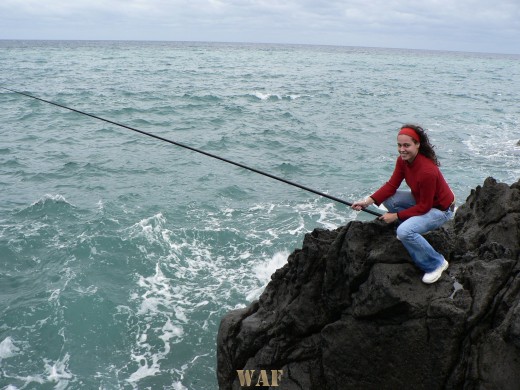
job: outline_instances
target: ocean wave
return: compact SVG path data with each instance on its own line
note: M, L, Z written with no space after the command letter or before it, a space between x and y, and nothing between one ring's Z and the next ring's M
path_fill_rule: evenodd
M113 366L96 377L99 383L135 388L146 387L148 383L168 383L164 388L190 388L190 372L201 365L212 366L213 349L207 347L213 340L212 335L224 313L234 307L243 306L261 294L274 271L285 264L289 252L278 244L288 235L294 235L295 239L309 229L317 215L322 215L325 224L338 210L316 199L303 204L299 202L285 204L265 202L243 208L232 203L222 207L207 207L197 203L187 210L186 221L177 225L180 215L166 211L154 214L131 223L132 215L120 215L120 222L109 222L115 209L112 202L98 202L78 238L57 239L68 244L61 250L68 255L63 261L58 283L48 290L47 303L53 311L49 321L58 326L72 339L71 330L78 326L78 322L66 324L64 318L74 313L97 309L97 302L119 302L113 319L123 331L127 348L115 353ZM44 385L52 379L55 384L72 386L78 379L79 373L70 368L78 358L67 348L70 357L46 360L44 368L31 376ZM67 202L62 195L46 195L40 202ZM280 211L285 209L285 217L280 218ZM88 348L96 348L95 339Z
M255 276L260 281L260 286L254 288L246 294L246 298L248 301L252 301L259 298L259 297L271 279L271 275L278 269L283 267L286 264L289 254L288 250L283 252L278 252L271 258L266 261L261 262L254 266L252 271Z
M64 390L68 388L69 384L75 381L75 375L70 372L69 363L70 357L70 353L65 353L61 359L53 360L46 358L43 359L43 372L24 376L25 375L13 375L3 372L3 377L13 383L7 385L4 389L7 390L15 390L21 388L26 388L29 386L36 384L43 386L47 384L58 390ZM2 384L6 384L4 380Z
M202 332L217 322L223 305L228 300L227 296L239 294L246 300L261 293L272 272L283 264L287 258L286 253L278 253L270 257L263 255L259 258L256 250L246 249L250 246L240 232L222 226L222 221L214 225L208 220L208 216L199 215L207 224L196 229L173 229L164 215L160 214L142 220L130 228L128 232L132 243L140 248L142 238L154 246L147 245L145 252L146 257L155 261L155 272L148 275L140 274L132 298L136 305L134 312L141 330L136 329L139 335L131 357L133 363L127 369L127 380L135 386L148 377L165 373L161 363L170 359L171 341L179 343L194 337L194 333ZM234 219L238 210L226 208L219 211L225 219ZM254 210L263 209L268 211L274 206L268 205L258 205ZM243 268L243 272L229 272L237 267ZM153 340L167 341L170 348L165 344ZM165 250L153 250L160 247ZM254 275L252 280L248 275Z
M227 186L223 188L218 191L219 196L221 196L227 198L241 200L250 198L252 196L249 191L248 191L241 186L235 185L231 185L233 186Z
M143 219L133 225L130 228L124 229L129 232L128 237L131 239L140 238L144 238L148 244L156 244L162 248L168 241L166 238L169 232L165 227L166 220L162 213L159 213L151 217Z
M255 97L259 100L265 101L290 100L296 100L306 96L307 95L291 94L286 94L268 93L256 91L252 92L249 96Z
M223 99L219 96L211 94L203 95L195 95L186 93L182 95L182 98L185 99L192 101L206 103L214 103L219 102Z
M519 143L520 139L516 138L505 139L503 138L497 143L496 135L492 133L485 135L470 135L468 139L464 140L463 142L468 148L470 152L477 156L485 158L485 159L498 160L504 159L503 162L507 165L518 167L518 162L516 161L520 148Z
M55 214L68 215L72 216L71 211L74 211L76 208L73 204L69 203L66 198L62 195L58 194L45 194L45 195L33 203L29 206L22 209L15 213L19 216L26 216L30 214L45 215L53 215Z
M206 142L206 144L203 149L207 151L209 150L220 151L218 152L226 151L230 149L230 144L234 142L233 141L230 137L226 136L222 136L219 140L210 140Z
M25 170L21 171L17 171L19 172L23 172L25 173L27 167L28 167L26 163L21 162L18 158L15 157L2 162L2 169L18 169L22 168Z
M283 162L285 163L278 164L276 167L277 170L280 171L285 174L290 174L299 173L303 172L303 167L299 166L289 163Z

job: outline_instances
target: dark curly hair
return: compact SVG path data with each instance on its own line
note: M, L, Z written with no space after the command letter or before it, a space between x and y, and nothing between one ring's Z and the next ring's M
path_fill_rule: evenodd
M410 124L406 124L402 126L401 125L401 129L406 128L411 128L416 131L420 138L420 143L419 152L425 156L433 161L437 166L441 165L438 159L434 150L435 147L431 144L428 136L425 131L421 126Z

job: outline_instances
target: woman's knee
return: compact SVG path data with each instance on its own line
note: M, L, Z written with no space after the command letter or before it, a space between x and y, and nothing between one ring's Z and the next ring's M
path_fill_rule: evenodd
M401 223L397 228L396 232L397 236L401 241L407 239L411 237L416 233L412 227L408 224L404 223Z

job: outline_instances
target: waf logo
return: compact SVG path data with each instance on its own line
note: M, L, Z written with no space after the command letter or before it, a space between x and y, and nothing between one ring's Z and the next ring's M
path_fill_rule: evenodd
M237 370L237 375L239 379L241 388L242 387L256 386L261 387L278 387L283 374L283 370Z

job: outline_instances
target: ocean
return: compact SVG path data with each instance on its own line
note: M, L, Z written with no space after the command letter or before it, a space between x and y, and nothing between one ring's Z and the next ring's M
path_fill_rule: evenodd
M301 246L304 235L316 228L334 229L356 219L369 220L374 216L356 212L342 204L197 153L65 109L0 89L0 389L216 389L216 336L221 318L231 310L247 306L260 295L273 272L285 264L288 254ZM427 128L440 160L442 171L460 203L489 175L509 185L520 178L520 55L513 55L326 46L168 42L68 41L0 41L0 85L136 128L258 169L351 202L370 194L390 177L396 158L396 132L402 123L417 123Z

